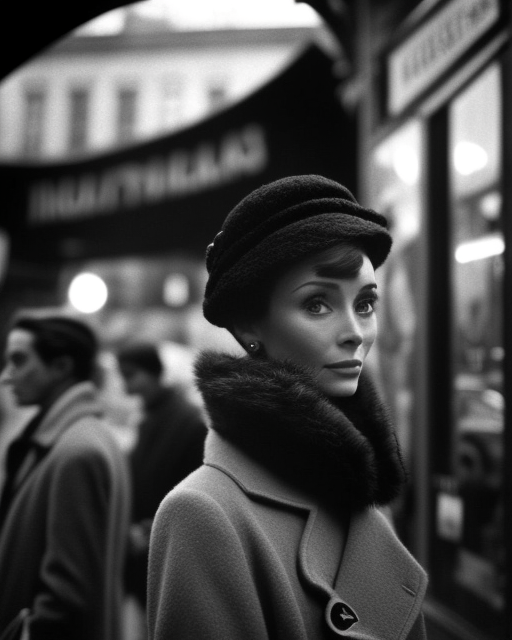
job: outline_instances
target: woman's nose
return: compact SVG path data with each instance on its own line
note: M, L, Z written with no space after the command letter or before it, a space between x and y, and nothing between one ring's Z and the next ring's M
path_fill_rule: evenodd
M356 314L352 312L343 313L340 329L338 335L338 341L340 344L345 343L351 343L359 346L363 341L363 335L359 320Z

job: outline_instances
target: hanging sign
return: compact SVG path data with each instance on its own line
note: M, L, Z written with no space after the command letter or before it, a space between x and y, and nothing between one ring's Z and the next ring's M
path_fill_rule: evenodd
M27 216L27 224L32 227L59 222L73 221L127 211L177 197L197 194L209 189L225 186L245 176L256 175L264 170L269 160L264 128L255 122L249 122L238 129L227 131L220 137L198 141L190 148L156 149L145 157L118 160L98 170L93 167L84 168L82 172L70 172L59 177L48 177L30 183Z
M437 12L430 20L420 27L403 43L390 54L387 61L388 81L388 110L391 115L397 115L401 112L447 70L484 34L497 22L500 16L500 0L453 0L449 4Z

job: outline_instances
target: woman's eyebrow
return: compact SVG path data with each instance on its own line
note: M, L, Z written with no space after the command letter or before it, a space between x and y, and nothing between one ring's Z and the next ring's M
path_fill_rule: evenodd
M309 281L304 283L300 285L291 292L294 292L302 288L310 285L319 286L332 289L334 290L339 288L339 285L336 283L323 280L312 280L314 281Z
M307 286L320 286L334 290L338 289L340 287L337 283L324 280L311 280L313 281L308 281L300 285L291 292L295 292L300 289ZM372 282L361 287L360 291L377 290L377 284Z
M369 290L376 290L377 288L377 284L375 283L372 283L365 285L362 287L361 288L361 292Z

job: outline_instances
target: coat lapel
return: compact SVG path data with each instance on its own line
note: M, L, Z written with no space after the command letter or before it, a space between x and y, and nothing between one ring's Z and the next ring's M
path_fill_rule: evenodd
M69 426L85 415L101 415L101 409L96 398L96 393L94 385L90 382L82 382L73 386L60 396L48 412L34 435L34 440L42 447L51 448Z
M385 516L376 509L370 509L354 515L351 521L345 550L335 586L336 595L332 597L326 610L326 619L329 625L338 635L358 639L401 640L406 638L421 608L427 586L427 578L425 572L398 540ZM352 624L345 630L341 629L347 621ZM343 611L343 604L348 605L348 610Z
M16 476L13 488L14 494L19 490L43 458L52 448L61 435L80 418L87 415L100 415L100 408L95 398L95 388L91 382L83 382L73 386L60 397L50 409L43 419L32 437L33 445Z

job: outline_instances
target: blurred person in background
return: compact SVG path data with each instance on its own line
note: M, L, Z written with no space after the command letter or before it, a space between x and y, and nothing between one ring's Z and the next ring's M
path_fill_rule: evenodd
M9 446L5 462L6 468L0 503L0 632L17 627L31 640L53 639L80 640L119 640L122 632L122 572L130 506L129 473L124 455L103 419L94 381L98 345L97 337L86 324L68 317L57 315L42 317L20 316L14 319L7 336L1 382L9 386L19 407L37 407L37 412Z
M193 403L179 385L167 385L164 378L164 365L157 347L149 342L135 342L124 345L117 353L119 368L127 394L140 396L142 403L143 418L138 426L135 444L130 454L133 498L131 523L125 575L127 592L135 597L141 609L145 612L146 598L147 568L150 531L153 519L160 503L167 493L190 473L202 464L206 427L200 407Z

